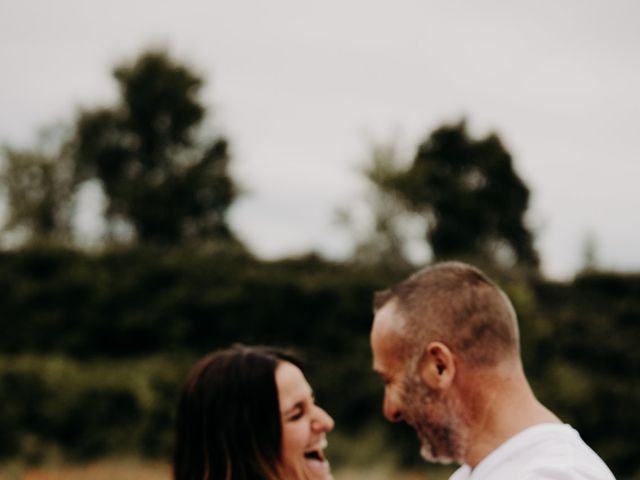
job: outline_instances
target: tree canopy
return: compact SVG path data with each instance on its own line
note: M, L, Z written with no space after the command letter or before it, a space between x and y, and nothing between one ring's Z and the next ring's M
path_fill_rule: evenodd
M497 265L518 265L537 266L539 259L533 244L533 237L525 222L525 216L529 200L529 190L514 169L512 158L497 135L491 134L484 138L475 139L468 134L465 121L456 124L440 126L418 148L412 163L408 168L368 177L380 188L394 193L412 210L424 215L428 224L427 239L436 260L451 258L480 258Z
M2 169L0 173L0 188L8 208L8 213L2 234L4 240L10 239L8 243L50 240L61 242L67 242L72 235L73 197L73 167L69 160L67 146L64 142L66 132L62 127L48 129L41 132L35 145L27 148L16 148L5 145L2 150Z
M111 222L125 221L129 224L140 242L168 245L195 238L230 239L231 234L224 216L237 191L228 173L228 145L226 140L203 135L204 108L198 97L204 80L186 67L173 61L164 51L148 51L131 63L123 63L114 69L114 77L118 83L120 99L114 106L83 111L78 117L74 142L74 159L78 181L96 179L100 181L107 199L106 218Z

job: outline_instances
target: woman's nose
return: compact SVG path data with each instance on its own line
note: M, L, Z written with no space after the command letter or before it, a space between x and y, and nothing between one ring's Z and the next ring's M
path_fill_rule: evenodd
M313 428L319 431L323 431L327 432L333 430L335 424L333 418L323 409L321 407L315 406L316 410L314 419L312 424Z

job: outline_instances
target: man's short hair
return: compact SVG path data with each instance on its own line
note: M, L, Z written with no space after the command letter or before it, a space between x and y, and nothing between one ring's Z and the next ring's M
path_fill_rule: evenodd
M374 312L393 301L398 314L398 331L405 344L406 353L425 346L429 341L440 341L471 365L493 365L506 358L519 356L519 335L515 311L507 296L481 271L475 267L459 262L442 262L422 269L403 281L387 290L374 294Z

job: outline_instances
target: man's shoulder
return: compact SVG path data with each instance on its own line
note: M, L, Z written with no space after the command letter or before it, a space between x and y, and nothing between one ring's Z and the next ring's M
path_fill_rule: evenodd
M613 475L602 459L583 441L578 432L568 425L559 425L553 428L543 428L541 434L538 438L538 442L534 447L535 455L531 456L526 468L526 480L548 479L569 480L615 480Z
M558 462L557 459L550 458L542 461L519 465L502 465L489 472L474 472L468 466L464 465L459 468L450 476L448 480L512 480L516 478L522 480L616 480L613 475L603 462Z
M602 468L594 465L577 465L542 465L529 469L522 478L522 480L615 480L614 476L606 467Z
M467 480L469 477L471 473L471 469L466 465L461 465L449 478L449 480Z
M515 478L531 480L615 480L608 468L596 453L583 441L575 430L567 425L544 424L530 428L518 434L499 447L476 466L473 471L467 466L462 466L451 476L450 480L498 480Z
M601 458L585 443L580 440L574 442L549 442L548 448L541 448L527 465L523 479L529 480L615 480L614 476Z

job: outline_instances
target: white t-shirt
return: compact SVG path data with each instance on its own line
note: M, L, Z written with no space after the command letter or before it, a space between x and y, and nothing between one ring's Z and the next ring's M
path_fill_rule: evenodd
M581 438L576 430L565 424L541 424L526 429L510 438L487 456L472 471L468 465L463 465L451 476L449 480L615 480L614 476L602 460Z

